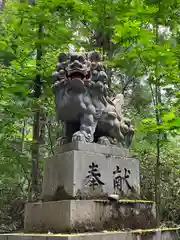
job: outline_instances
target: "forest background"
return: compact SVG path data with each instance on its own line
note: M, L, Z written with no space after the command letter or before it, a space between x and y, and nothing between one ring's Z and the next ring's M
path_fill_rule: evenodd
M141 198L156 201L157 217L160 225L180 225L180 128L180 77L180 0L174 0L74 0L22 0L4 1L0 0L0 7L0 144L0 232L13 231L22 227L23 212L25 200L32 201L39 197L41 190L43 163L43 158L54 154L57 139L63 135L63 125L55 121L54 102L52 87L52 73L55 69L59 52L74 50L78 51L82 50L89 51L95 50L101 52L106 65L109 78L108 84L112 94L123 93L125 98L125 112L132 120L135 127L135 135L132 146L132 153L139 159L141 168Z

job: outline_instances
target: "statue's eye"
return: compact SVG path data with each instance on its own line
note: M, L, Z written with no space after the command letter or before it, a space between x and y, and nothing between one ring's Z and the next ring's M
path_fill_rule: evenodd
M71 62L75 62L73 61L77 60L77 56L76 55L72 55L70 59Z
M83 56L79 56L78 58L79 62L84 63L85 61L85 60Z
M67 61L68 59L68 55L65 53L60 53L58 59L60 63L63 62Z

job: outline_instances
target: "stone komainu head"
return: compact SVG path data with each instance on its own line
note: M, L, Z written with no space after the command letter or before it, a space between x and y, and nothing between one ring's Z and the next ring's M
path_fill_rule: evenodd
M100 82L105 85L106 83L107 85L108 78L99 53L97 52L93 52L89 53L60 53L59 57L58 58L58 63L56 67L56 71L53 74L54 80L54 84L57 85L61 83L65 83L69 84L69 88L70 86L75 90L82 90L86 87L90 86L94 83Z
M56 66L56 72L53 73L54 81L54 88L56 112L58 120L64 121L66 131L65 136L65 142L77 141L90 142L96 142L106 144L115 144L120 143L125 147L129 147L134 133L130 120L123 117L122 110L123 102L123 98L122 94L118 94L114 99L110 99L107 95L107 84L108 78L99 53L95 52L89 53L63 53L59 54L58 63Z

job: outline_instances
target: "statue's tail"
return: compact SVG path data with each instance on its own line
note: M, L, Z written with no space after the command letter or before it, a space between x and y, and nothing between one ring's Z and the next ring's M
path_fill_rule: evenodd
M119 117L122 116L122 112L124 104L124 98L123 94L118 94L117 96L112 99L111 100L111 101L115 107L117 114Z

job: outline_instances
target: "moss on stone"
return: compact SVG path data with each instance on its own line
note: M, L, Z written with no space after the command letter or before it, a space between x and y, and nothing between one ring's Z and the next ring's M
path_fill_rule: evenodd
M147 200L132 199L121 199L117 202L122 203L137 203L148 204L152 204L155 202ZM104 199L94 199L95 202L101 202L99 203L103 202L102 203L110 202L110 200Z
M146 200L142 200L136 199L138 200L134 199L135 200L129 199L123 199L119 200L119 203L149 203L153 204L155 202Z
M175 227L177 228L163 228L149 229L142 229L132 230L129 232L136 233L142 233L145 232L143 233L149 232L164 231L175 231L180 230L180 227Z

